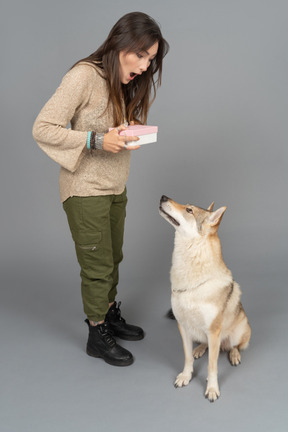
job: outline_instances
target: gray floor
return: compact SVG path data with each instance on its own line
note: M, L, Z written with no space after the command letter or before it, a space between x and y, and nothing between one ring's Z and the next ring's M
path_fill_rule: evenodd
M110 1L81 0L16 0L3 3L0 16L1 50L1 78L0 239L0 325L1 331L0 432L145 432L180 431L283 432L288 430L287 351L287 307L288 301L287 278L288 151L287 142L287 24L288 4L283 0L186 0L174 1L134 0ZM94 51L106 37L113 24L124 14L136 10L146 12L159 22L171 49L164 63L162 85L149 115L149 123L159 126L158 143L133 153L128 189L129 202L125 236L124 260L121 266L119 292L124 318L145 328L146 334L144 341L122 344L133 352L136 362L128 368L114 368L85 354L87 331L81 304L79 270L65 216L59 203L58 186L59 167L42 152L33 141L31 131L36 115L58 86L64 74L76 61ZM204 397L208 355L196 362L194 378L187 388L175 390L173 381L182 368L184 359L181 340L176 323L165 318L170 302L169 271L173 242L173 229L158 214L159 199L163 193L180 202L206 206L216 200L216 206L228 205L220 229L224 259L243 289L243 303L252 327L252 339L239 367L231 367L225 355L220 354L219 365L220 400L211 405Z
M219 360L219 379L222 397L212 405L204 397L207 362L207 355L196 362L194 378L188 387L181 389L173 388L173 381L183 364L182 346L176 323L163 317L169 306L168 274L161 283L158 272L137 283L137 290L131 288L137 282L126 275L122 281L127 287L121 289L122 309L128 321L144 326L146 333L145 340L137 342L122 342L123 346L131 350L135 357L135 364L126 368L111 367L100 360L88 357L85 353L87 331L81 311L78 287L78 269L72 257L69 261L55 261L50 257L45 266L41 261L28 264L7 267L2 274L6 290L1 304L0 325L3 334L1 356L1 431L10 432L62 431L77 432L84 430L111 431L172 431L177 429L188 431L195 427L205 431L215 430L252 431L287 431L287 294L284 273L272 274L239 274L244 291L243 302L252 326L253 333L250 348L243 353L241 366L235 368L231 367L225 354L221 354ZM62 274L63 265L67 270L67 274Z

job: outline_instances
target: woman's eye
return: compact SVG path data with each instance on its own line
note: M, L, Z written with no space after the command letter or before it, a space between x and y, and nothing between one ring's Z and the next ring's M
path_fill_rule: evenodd
M192 208L187 207L186 209L187 213L193 214L193 212Z
M143 56L141 54L137 53L137 56L140 60Z

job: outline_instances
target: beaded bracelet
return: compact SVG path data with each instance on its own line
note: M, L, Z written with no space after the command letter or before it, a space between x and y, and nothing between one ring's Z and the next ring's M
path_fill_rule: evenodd
M90 141L90 148L93 150L95 150L95 138L96 132L94 131L91 132Z
M86 145L87 145L87 149L90 150L91 146L91 136L92 132L90 131L88 131Z

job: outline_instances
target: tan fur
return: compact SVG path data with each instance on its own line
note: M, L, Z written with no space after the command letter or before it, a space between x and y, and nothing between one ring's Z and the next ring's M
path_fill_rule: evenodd
M226 207L213 211L213 202L207 210L187 204L183 206L164 196L162 196L160 204L160 213L176 230L170 277L172 294L171 299L173 312L177 321L183 343L185 359L184 370L176 377L175 387L181 387L187 385L192 378L194 358L200 358L208 348L208 371L207 386L205 394L209 401L214 402L220 395L217 374L217 364L220 349L229 352L229 358L232 365L237 366L241 361L241 356L239 351L247 348L251 335L251 329L246 315L240 301L241 291L239 286L233 279L232 274L223 261L220 242L217 231ZM193 350L193 341L197 341L201 344Z

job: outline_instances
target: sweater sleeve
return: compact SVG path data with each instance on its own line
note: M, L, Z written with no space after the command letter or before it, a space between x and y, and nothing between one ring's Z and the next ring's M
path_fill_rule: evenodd
M72 172L76 170L83 156L83 151L87 142L87 135L88 131L78 131L66 128L73 118L76 111L80 110L88 101L90 96L95 75L95 72L91 66L83 65L77 65L66 74L57 90L44 106L35 120L32 133L35 140L41 149L52 159L66 169Z

